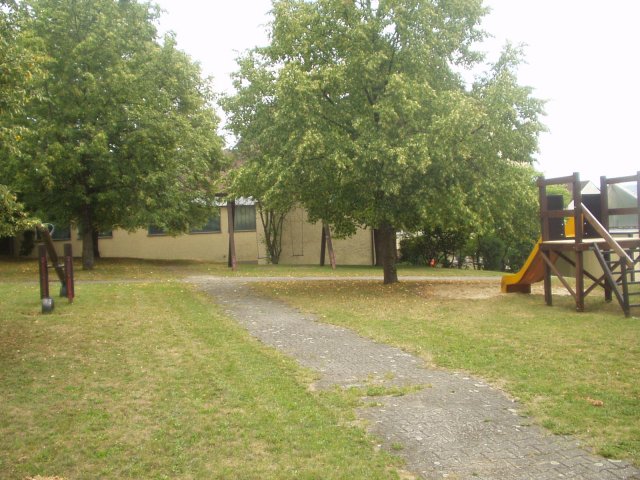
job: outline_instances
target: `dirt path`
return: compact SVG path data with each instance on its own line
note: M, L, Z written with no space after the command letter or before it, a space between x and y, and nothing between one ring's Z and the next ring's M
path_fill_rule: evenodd
M371 404L358 410L358 416L368 421L370 431L381 439L383 447L405 458L407 468L416 478L435 479L541 480L563 478L603 480L640 479L640 471L624 462L608 460L588 453L574 439L551 435L519 414L519 405L479 379L459 373L430 369L421 360L398 349L365 339L346 329L320 323L312 316L303 314L279 301L258 296L248 285L255 279L194 278L190 280L211 295L220 305L255 337L293 357L301 364L322 373L316 388L378 384L388 386L423 386L419 391L399 397L377 397L364 400Z

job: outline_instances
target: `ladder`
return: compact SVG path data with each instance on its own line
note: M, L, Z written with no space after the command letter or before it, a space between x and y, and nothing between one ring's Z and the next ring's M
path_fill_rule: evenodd
M604 278L608 287L615 296L621 307L626 317L631 317L631 308L640 308L640 247L625 249L625 252L632 261L632 266L628 265L622 258L615 260L611 260L611 251L603 252L596 243L591 247L604 273Z

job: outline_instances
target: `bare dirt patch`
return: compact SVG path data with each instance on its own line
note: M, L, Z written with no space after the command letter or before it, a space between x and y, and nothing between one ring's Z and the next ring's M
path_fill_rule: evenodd
M501 295L499 284L493 282L489 283L485 281L438 281L436 282L429 282L423 285L418 289L418 293L427 298L458 299L462 299L466 300L473 299L486 299L495 297Z
M417 290L418 294L427 298L437 298L451 300L472 300L489 299L503 295L498 282L493 282L455 279L455 280L430 281L420 286ZM543 281L532 285L532 294L537 295L544 295ZM569 293L564 287L554 285L553 290L553 295L569 295Z
M54 477L48 476L37 476L33 477L29 477L24 480L65 480L63 477L53 476Z

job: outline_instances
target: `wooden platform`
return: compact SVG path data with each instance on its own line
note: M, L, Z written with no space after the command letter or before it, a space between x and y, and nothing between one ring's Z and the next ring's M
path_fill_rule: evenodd
M609 246L607 242L604 238L586 238L581 241L583 242L576 244L575 239L555 240L542 241L541 249L546 250L575 251L586 251L591 249L595 244L602 249L609 249ZM633 248L640 246L640 238L616 238L616 242L624 249Z

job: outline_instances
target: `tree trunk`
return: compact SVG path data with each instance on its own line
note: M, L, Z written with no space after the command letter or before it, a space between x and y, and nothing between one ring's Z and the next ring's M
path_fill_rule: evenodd
M396 263L397 257L396 236L396 232L393 226L385 223L378 230L380 234L380 239L382 254L384 277L384 284L390 284L398 282L397 270Z
M228 225L229 241L228 262L228 266L232 268L232 271L237 271L237 263L235 243L235 228L234 224L235 220L235 201L227 201Z
M99 248L99 231L96 229L93 230L92 239L94 256L95 260L101 258Z
M268 260L271 264L278 265L282 249L282 231L284 220L286 215L270 209L263 210L261 203L258 203L258 210L263 228L264 236L264 241Z
M84 208L82 222L82 260L83 270L91 270L94 265L94 254L93 233L94 229L93 225L91 207L87 205Z

